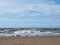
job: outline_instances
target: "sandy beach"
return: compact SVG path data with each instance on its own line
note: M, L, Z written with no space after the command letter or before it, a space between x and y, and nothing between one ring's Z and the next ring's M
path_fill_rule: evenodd
M60 45L60 37L0 37L0 45Z

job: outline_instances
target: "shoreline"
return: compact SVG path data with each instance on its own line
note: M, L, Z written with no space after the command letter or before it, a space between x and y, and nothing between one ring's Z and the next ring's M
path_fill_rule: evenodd
M40 36L42 37L36 36L38 37L0 37L0 45L60 45L60 36Z

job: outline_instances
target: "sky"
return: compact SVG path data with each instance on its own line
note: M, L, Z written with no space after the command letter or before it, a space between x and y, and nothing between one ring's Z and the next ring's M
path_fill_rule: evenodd
M0 28L60 28L60 0L0 0Z

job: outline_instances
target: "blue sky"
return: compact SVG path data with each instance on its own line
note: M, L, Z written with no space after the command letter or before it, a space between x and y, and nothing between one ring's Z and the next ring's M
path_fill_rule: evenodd
M49 28L49 27L53 28L57 27L58 29L60 26L60 0L0 0L0 28Z

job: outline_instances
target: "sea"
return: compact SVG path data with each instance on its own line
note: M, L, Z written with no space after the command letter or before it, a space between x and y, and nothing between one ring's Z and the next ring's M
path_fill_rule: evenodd
M0 37L17 36L18 34L17 35L14 34L15 31L20 31L20 30L23 30L24 31L24 30L33 30L34 31L35 30L35 31L40 31L39 35L38 36L60 36L60 28L0 28ZM37 36L37 35L34 35L34 34L29 34L30 36ZM22 35L22 36L26 36L26 35ZM21 36L21 35L20 35Z

